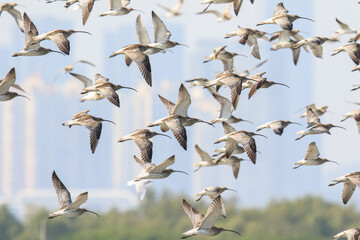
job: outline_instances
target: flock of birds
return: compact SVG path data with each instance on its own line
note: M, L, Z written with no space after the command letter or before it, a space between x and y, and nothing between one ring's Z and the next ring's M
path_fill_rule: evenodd
M236 155L245 153L254 165L257 157L256 136L267 137L254 132L236 129L230 124L249 121L233 116L243 89L249 88L248 100L260 89L276 85L290 87L285 84L271 81L264 77L265 71L250 76L250 72L266 63L266 60L239 74L234 67L234 57L242 54L227 51L225 45L215 49L204 61L220 60L223 64L223 72L216 74L215 79L198 78L185 81L192 87L202 87L208 91L220 105L219 118L209 121L188 116L188 109L191 104L191 97L184 84L180 85L176 103L158 95L169 115L150 123L147 127L159 126L162 132L172 131L173 136L183 149L187 151L187 128L197 123L207 124L211 128L221 123L224 129L224 135L213 143L225 143L224 147L216 149L212 157L196 144L195 149L201 160L194 164L196 171L203 167L223 165L231 165L234 177L238 177L241 162L247 160ZM261 59L258 39L273 42L271 49L275 51L285 47L292 51L294 65L298 62L301 49L308 52L309 47L316 58L322 58L323 54L322 45L327 42L340 42L340 35L352 34L348 44L334 49L334 55L345 51L356 65L353 71L360 70L360 44L356 43L360 36L359 32L336 18L339 28L332 37L312 37L304 39L300 34L301 30L293 30L293 22L299 19L314 21L308 18L289 14L283 3L278 3L271 18L262 21L256 25L277 24L282 29L268 37L268 33L255 29L241 27L227 34L224 38L239 37L239 43L253 48L250 54L257 59ZM171 33L157 14L152 10L152 20L154 27L154 42L151 41L140 15L136 18L136 31L139 42L125 46L111 54L110 58L124 53L127 67L134 61L149 87L153 85L149 55L166 52L178 45L189 46L170 40ZM70 55L70 43L68 39L73 33L90 33L85 31L65 30L57 29L40 34L26 12L22 14L15 8L19 5L15 3L2 3L0 7L0 14L5 11L13 16L19 28L25 35L24 49L12 55L13 57L22 56L39 56L54 52L66 55ZM186 172L167 168L175 163L175 155L171 156L158 165L152 162L153 144L150 139L155 136L164 136L171 139L168 135L145 128L135 130L126 136L119 138L118 142L133 140L140 150L141 157L134 156L134 161L144 169L129 185L136 185L142 200L144 196L145 185L153 179L163 179L175 172L187 174ZM205 215L196 210L184 199L182 205L185 212L191 220L193 228L183 234L183 238L194 236L214 236L226 230L241 235L237 231L215 227L215 221L221 216L226 217L225 205L221 195L225 190L236 191L225 187L210 186L196 194L197 202L205 195L212 201ZM135 89L112 83L107 77L97 74L94 81L85 76L72 72L75 64L83 63L95 67L92 63L84 60L80 60L60 70L55 79L62 73L69 73L84 84L81 101L96 101L105 98L115 106L120 107L120 99L117 91L124 88L136 91ZM79 207L88 199L88 192L80 193L72 203L70 193L53 170L52 180L58 199L60 209L50 214L49 218L61 216L72 217L81 215L86 212L99 214ZM328 123L321 123L320 117L327 112L327 106L317 107L312 103L306 107L306 112L301 116L307 119L307 128L298 132L298 140L308 135L329 134L332 128L345 128ZM75 125L86 127L90 132L90 150L94 153L100 139L102 128L102 122L115 122L90 115L88 109L75 114L71 120L66 121L62 124L70 128ZM218 18L218 22L232 19L230 10L233 5L234 14L238 15L243 0L209 0L202 3L208 6L199 14L214 13ZM15 83L16 77L15 68L12 68L0 84L0 101L7 101L19 96L29 98L25 95L10 91L11 87L26 93L20 86ZM355 172L335 179L329 186L344 183L342 198L344 205L348 202L357 186L360 187L360 172ZM321 157L316 142L311 142L308 147L304 159L294 163L296 167L318 165L328 162L338 163ZM130 1L122 0L110 0L110 10L101 14L100 17L125 15L133 11L143 11L127 7ZM85 25L96 0L63 0L66 8L71 6L82 9L82 23ZM299 123L286 120L276 120L257 127L256 132L268 128L280 137L288 125L302 125ZM352 228L335 235L334 238L346 237L350 240L359 239L360 229ZM182 0L172 8L158 5L167 12L166 16L171 17L181 15ZM360 108L344 115L342 121L353 117L360 134ZM59 51L41 47L41 41L50 40L56 45ZM228 4L223 13L209 9L212 4L224 4ZM223 85L230 89L230 100L218 92ZM50 3L62 0L45 0ZM360 86L354 86L356 91ZM253 4L255 0L249 0Z

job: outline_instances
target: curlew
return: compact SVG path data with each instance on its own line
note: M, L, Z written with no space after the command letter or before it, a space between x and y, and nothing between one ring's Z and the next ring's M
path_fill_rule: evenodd
M359 109L352 111L343 115L343 119L339 122L342 122L349 118L354 118L354 120L355 120L359 135L360 133L360 109Z
M275 120L277 121L272 121L259 126L258 126L256 131L259 131L265 128L270 128L276 134L281 136L283 134L284 128L286 128L288 125L293 124L302 125L300 124L295 122L280 120Z
M233 111L231 101L226 98L220 95L221 94L214 93L213 96L220 105L221 106L220 110L220 114L218 118L210 121L210 123L222 122L233 123L237 123L242 121L245 122L252 123L252 122L233 116L232 111Z
M247 87L248 84L251 84L251 88L248 95L248 99L249 99L256 93L258 89L263 88L268 88L274 85L279 85L284 86L288 88L291 88L287 85L282 83L272 82L274 81L268 81L267 78L261 77L267 72L262 72L249 77L247 78L251 79L247 81L247 83L244 87L244 88Z
M342 198L344 204L347 204L354 192L357 185L360 189L360 172L355 172L340 177L333 180L332 179L333 183L329 184L329 186L333 186L340 183L343 183Z
M191 126L197 122L201 122L206 123L213 126L214 127L212 124L207 122L200 119L188 117L177 115L170 115L170 116L160 119L154 122L149 124L148 127L159 126L160 126L160 129L164 132L168 131L170 129L172 132L175 138L183 149L187 151L187 136L185 126Z
M101 118L95 117L89 114L88 115L89 110L85 110L75 114L72 120L66 121L61 125L65 126L69 126L70 129L73 125L82 126L86 127L90 132L90 146L92 153L94 153L98 144L99 139L100 139L102 128L102 123L103 121L110 122L114 124L116 124L115 123L109 120L105 120Z
M266 24L276 24L280 26L283 30L287 30L291 31L293 27L293 22L298 19L306 19L314 22L311 18L301 17L297 15L292 15L286 14L289 12L288 11L284 6L282 2L280 2L275 6L275 10L272 18L265 20L257 24L256 26L258 26Z
M261 59L259 47L257 39L264 39L265 41L269 41L269 40L265 35L268 33L254 29L248 28L243 28L239 26L238 25L238 29L225 35L224 39L225 38L229 38L235 36L240 36L239 43L243 45L247 44L250 47L254 46L253 47L251 52L252 56L256 58L257 59Z
M85 31L65 30L55 30L49 31L43 34L39 35L37 30L35 26L26 13L24 13L23 16L24 21L25 37L25 46L24 51L32 47L30 46L39 43L44 40L50 40L57 46L60 51L67 55L69 55L70 47L70 43L68 39L66 39L72 35L72 34L77 33L84 33L92 35L90 33Z
M118 84L112 84L109 80L109 79L99 74L95 74L95 81L94 85L87 87L83 88L81 94L84 94L90 92L98 92L102 94L113 104L118 107L120 107L120 102L119 97L116 91L120 89L130 89L136 91L135 89L129 87L125 87Z
M185 173L187 172L170 169L166 169L175 163L175 157L174 155L165 160L160 164L156 165L150 162L145 161L138 159L134 154L134 159L136 163L140 165L143 168L144 172L134 179L133 182L136 182L147 179L161 179L165 178L169 176L173 173L176 172L183 173L187 175L189 174Z
M341 232L333 236L335 239L333 240L336 240L343 237L348 239L349 240L359 240L360 234L360 229L358 228L350 228L352 229L348 229Z
M318 147L317 147L315 142L311 142L313 143L310 143L307 149L304 159L294 163L294 165L299 165L292 168L295 169L296 169L302 166L307 166L320 165L327 162L332 162L338 164L337 162L323 158L319 158L320 153L319 152Z
M163 9L167 12L166 15L168 17L178 16L182 14L180 11L180 7L181 8L183 4L183 0L178 0L177 4L172 8L169 8L160 4L157 4L159 7Z
M300 135L302 135L294 140L298 140L308 135L314 135L323 134L325 133L331 135L330 130L331 128L335 128L335 127L344 129L345 131L346 129L340 126L335 125L331 124L322 124L320 123L313 126L307 130L303 130L295 133L297 134Z
M16 6L20 6L16 3L2 3L4 4L0 4L0 16L3 11L7 11L14 19L16 23L21 31L22 32L24 32L24 25L22 17L20 12L16 9L15 8Z
M333 50L336 52L330 55L333 56L341 52L345 52L348 53L349 56L353 62L357 65L359 65L360 61L359 62L360 56L360 44L356 43L349 43L351 44L347 44Z
M256 144L254 139L253 136L262 136L266 138L266 136L259 134L254 133L241 130L229 133L215 141L215 144L218 143L225 141L226 143L226 148L225 155L228 159L229 158L239 142L242 146L243 146L247 154L251 161L255 164L256 162ZM223 121L223 125L224 127L224 123Z
M138 11L142 12L141 10L135 9L126 6L131 2L128 0L110 0L110 10L99 15L100 17L107 16L120 16L125 15L131 12L132 11Z
M138 68L142 75L148 85L152 86L151 66L149 58L144 52L149 49L153 49L154 48L149 46L138 44L131 44L124 47L119 50L112 53L109 57L110 58L114 57L120 54L124 54L125 56L125 62L128 67L131 63L133 61L137 64Z
M289 48L292 52L293 57L293 61L294 65L297 65L300 54L301 48L294 48L294 46L296 43L297 42L291 39L287 41L283 41L276 43L272 43L272 48L269 50L273 50L276 51L279 49ZM303 47L305 47L304 45Z
M92 63L88 61L84 60L78 60L68 65L63 68L60 69L56 75L54 81L55 82L57 78L58 78L61 73L65 73L65 74L73 71L73 70L78 63L81 63L86 64L91 66L96 67L95 64Z
M205 216L198 211L194 208L184 199L182 205L185 212L191 220L193 227L194 228L183 233L182 239L194 236L214 236L219 234L224 231L232 232L241 235L237 231L221 228L215 227L215 223L217 219L221 214L223 210L222 211L222 206L220 196L219 196L213 200L209 207Z
M178 91L178 98L176 104L170 101L158 94L158 96L163 104L166 108L169 115L169 116L173 115L177 115L185 117L188 117L188 109L191 103L191 98L187 90L183 84L181 84Z
M27 100L31 100L29 98L23 95L18 94L17 92L13 92L9 91L10 87L13 87L23 91L19 86L15 84L16 76L15 68L11 68L11 69L7 74L4 79L0 82L0 101L7 101L12 99L16 97L23 97L29 99Z
M68 0L65 4L65 8L68 8L72 5L76 3L79 3L81 7L82 11L82 24L85 25L88 19L93 7L95 0Z
M223 13L220 12L216 10L208 10L197 13L198 14L203 14L210 13L216 15L218 17L217 20L219 22L227 21L231 19L232 17L231 13L230 15L230 10L232 3L229 3L226 7Z
M100 100L106 97L101 93L99 92L87 92L80 100L80 102L89 101L95 101ZM89 87L93 85L93 81L85 76L78 74L70 72L69 74L71 75L82 82L83 83L85 88Z
M325 37L310 37L312 38L307 38L299 41L292 46L293 50L302 46L308 45L312 51L315 57L320 58L322 58L323 54L323 51L322 44L330 40L329 38Z
M100 216L96 213L92 211L82 208L79 207L86 202L88 198L88 192L84 192L78 195L72 203L70 192L68 190L58 177L55 171L53 171L52 176L52 182L55 189L60 207L60 209L52 213L50 213L48 218L51 219L59 216L70 217L76 217L81 215L87 212L90 213L94 214L99 217Z
M335 19L338 24L340 28L340 29L335 30L335 37L338 37L345 34L356 34L357 32L357 30L353 28L352 28L347 24L346 24L338 19L337 17L336 19Z
M220 60L223 64L223 71L231 70L234 69L234 57L236 56L240 56L247 57L244 55L233 52L229 52L225 50L226 46L221 46L223 47L215 48L213 51L209 56L205 57L205 59L203 62L203 63L207 63L208 62L216 59Z
M118 139L118 142L122 142L130 140L133 140L135 143L139 148L141 152L141 157L142 161L151 162L153 150L152 151L153 145L153 144L149 139L155 136L160 135L165 136L169 138L171 138L170 136L152 131L148 129L137 129L129 134L129 135L122 137Z
M227 190L237 192L236 190L225 187L210 186L201 191L194 195L197 197L196 201L198 201L204 196L208 196L208 197L211 201L215 200L219 195L220 197L222 211L221 215L225 218L226 218L226 212L224 202L222 197L221 196L222 193Z
M304 107L308 110L310 107L314 113L318 116L321 116L327 112L328 112L328 106L324 105L326 106L316 107L315 104L311 104ZM302 119L302 117L306 117L307 115L307 111L300 116ZM301 110L300 108L299 112Z

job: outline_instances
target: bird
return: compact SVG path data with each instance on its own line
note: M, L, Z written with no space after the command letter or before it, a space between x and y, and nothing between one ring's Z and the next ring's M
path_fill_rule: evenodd
M267 72L263 72L254 75L250 77L247 83L251 82L251 88L248 95L248 99L250 99L255 93L258 89L263 88L268 88L274 85L280 85L290 88L288 85L281 83L274 82L272 81L268 81L267 78L261 77ZM246 87L245 85L244 87Z
M293 28L293 22L298 19L306 19L311 21L314 22L314 20L305 17L301 17L297 15L292 15L286 14L289 12L288 11L284 6L282 2L280 2L275 6L275 10L272 18L265 20L257 24L256 26L258 26L266 24L276 24L280 26L283 30L287 30L291 31Z
M257 152L255 140L254 140L253 136L262 136L266 138L266 136L259 134L254 133L241 130L239 131L231 132L220 138L215 141L215 144L225 141L226 141L226 150L225 155L228 159L229 158L239 142L242 145L251 161L255 164L256 162L256 152ZM222 124L223 124L224 127L224 121Z
M243 28L239 26L237 27L239 28L232 32L226 34L224 38L229 38L235 36L240 36L239 43L243 45L247 44L249 47L253 46L251 53L253 57L257 59L261 59L259 47L257 39L264 39L265 41L269 41L269 40L265 35L268 33L255 29L247 28Z
M150 180L139 180L141 181L133 182L135 181L130 181L128 182L128 186L130 186L135 185L135 189L138 195L138 199L139 201L143 201L145 197L146 193L146 188L147 184L152 183L152 181Z
M16 73L15 68L11 68L10 70L5 77L0 83L0 101L7 101L12 99L16 97L23 97L28 99L29 100L30 100L27 96L16 93L18 92L13 92L9 91L10 87L12 86L19 89L19 87L15 87L19 85L15 85L16 75Z
M89 110L85 110L75 114L72 120L66 121L61 125L65 126L69 126L69 128L74 125L87 127L86 128L90 131L90 144L91 152L94 153L98 144L99 139L100 139L102 127L102 122L104 121L113 123L115 126L115 123L109 120L105 120L101 118L92 116L93 115L88 114Z
M200 4L208 4L208 6L202 11L204 12L209 8L211 4L216 4L229 3L233 3L233 7L235 15L237 16L239 12L241 5L243 1L244 0L206 0ZM254 1L254 0L250 0L252 4Z
M311 108L315 115L316 114L317 116L321 116L327 112L328 112L328 107L327 105L319 107L316 107L315 104L312 104L305 106L305 110L306 108L307 110L310 108ZM306 117L307 115L307 111L301 115L300 117L303 118L301 117ZM301 110L300 108L299 112Z
M338 126L328 123L330 124L322 124L320 123L313 126L307 130L303 130L295 133L297 134L300 135L302 135L294 140L298 140L308 135L316 135L325 133L330 135L331 134L329 130L332 128L336 128L335 127L344 129L345 131L346 129L340 126Z
M152 151L153 145L153 144L149 139L155 136L160 135L165 136L169 138L171 138L170 136L152 131L148 129L138 129L125 136L118 139L118 142L122 142L130 140L133 140L135 143L139 148L141 152L141 157L142 161L151 162L153 150Z
M185 126L191 126L197 122L201 122L206 123L213 126L212 124L200 119L196 118L187 117L178 115L171 115L166 117L149 124L147 127L160 126L160 129L164 132L170 129L172 132L175 138L183 149L187 151L187 136Z
M215 93L212 93L213 96L220 105L221 106L220 111L220 116L216 119L209 121L211 123L222 122L233 123L237 123L242 121L245 122L252 123L252 122L233 116L232 111L233 110L232 107L230 100L224 97L219 94Z
M57 78L58 78L61 73L67 73L72 72L75 67L78 63L81 63L86 64L91 66L96 67L96 65L88 61L84 60L78 60L68 65L63 68L60 69L56 75L54 81L55 82Z
M95 101L103 99L105 97L102 93L98 92L87 92L80 100L80 102L89 101ZM78 74L71 72L69 74L79 80L83 83L85 88L93 85L93 81L87 77L83 75Z
M99 15L100 17L107 16L120 16L125 15L131 12L132 11L138 11L142 12L141 10L135 9L129 7L128 9L127 5L131 2L128 0L110 0L110 10Z
M194 208L184 199L182 205L185 212L191 220L193 227L194 228L183 233L182 239L194 236L214 236L219 234L224 231L232 232L241 235L237 231L221 228L215 227L215 222L222 212L222 206L220 196L214 199L208 208L207 212L205 216L198 211Z
M294 165L299 165L292 168L295 169L296 169L302 166L309 166L316 165L320 165L326 162L332 162L338 164L337 162L323 158L319 158L320 153L319 152L318 147L317 147L315 142L311 142L308 147L305 155L304 159L294 163Z
M166 11L167 11L166 16L169 17L178 16L182 14L180 11L179 11L183 4L183 0L178 0L177 4L172 8L169 8L160 4L157 4L158 6Z
M360 44L356 43L349 43L351 44L347 44L333 50L336 52L330 55L333 56L341 52L345 52L348 53L349 56L353 62L357 65L359 65L360 61Z
M222 211L221 215L225 218L226 218L226 212L224 203L223 199L220 194L221 194L225 191L228 190L232 191L237 192L236 190L225 187L209 186L211 187L208 187L196 194L195 193L195 197L199 197L195 200L198 201L204 196L208 196L211 201L215 200L219 195L220 197Z
M333 183L329 184L329 186L333 186L340 183L344 183L342 193L342 199L344 204L347 204L354 192L357 185L360 189L360 172L354 172L340 177L333 180L332 179Z
M126 89L130 89L134 91L137 91L133 88L127 87L122 86L118 84L114 84L108 81L110 80L98 73L95 76L95 84L91 86L83 88L81 94L84 94L90 92L99 92L105 96L111 103L118 107L120 107L120 102L119 97L116 91L123 88Z
M291 39L292 37L294 41L298 42L304 39L299 33L300 33L300 30L294 30L294 29L290 31L288 30L283 30L272 33L272 35L269 41L272 41L276 39L279 39L279 42L286 42L290 40L293 40ZM307 51L306 47L304 47L306 50Z
M282 48L289 48L292 52L294 65L297 65L300 54L301 48L294 48L294 46L297 42L291 39L287 41L283 41L276 43L272 43L272 48L269 50L273 50L275 51ZM305 47L304 45L303 47Z
M275 120L277 121L272 121L259 126L258 126L256 131L259 131L265 128L270 128L276 134L281 136L284 130L288 125L293 124L302 125L300 124L295 122L280 120Z
M50 40L54 42L57 46L60 51L67 55L69 55L70 47L70 43L68 39L66 39L70 36L75 33L85 33L91 35L90 33L85 31L65 30L55 30L49 31L43 34L39 35L37 30L35 26L26 13L24 11L23 18L24 22L25 38L25 46L24 50L28 50L31 45L36 44L44 40Z
M16 3L2 3L4 4L0 4L0 16L3 11L7 11L14 19L16 23L21 31L22 32L24 32L24 25L22 17L20 11L14 8L17 6L20 6Z
M338 37L345 34L356 34L357 32L358 31L353 28L352 28L347 24L346 24L338 19L339 18L335 18L335 19L338 24L340 28L341 29L335 30L335 37Z
M201 167L215 166L216 165L215 160L214 158L210 157L210 155L199 147L196 143L195 145L195 150L200 157L201 159L200 161L193 164L194 167L198 167L194 170L194 172L198 171Z
M227 21L231 19L232 17L231 13L230 15L230 10L232 3L229 3L226 7L223 13L220 12L216 10L208 10L197 13L198 14L202 14L211 13L217 16L218 17L217 20L219 22Z
M144 52L149 49L150 49L154 48L146 45L136 44L130 44L112 53L109 57L110 58L114 57L120 54L124 54L125 56L125 62L128 67L131 63L133 61L137 64L138 68L140 71L146 82L149 86L153 86L152 85L151 67L149 58Z
M299 41L291 47L295 49L305 45L308 45L312 51L315 57L320 58L322 58L323 52L322 44L329 40L329 38L325 37L310 37L312 38L307 38Z
M80 216L86 212L94 214L99 217L100 216L96 213L92 211L82 208L79 207L88 200L88 192L84 192L80 194L75 198L74 202L72 202L70 193L63 183L61 181L57 175L55 171L53 171L52 176L52 182L55 189L60 207L56 212L50 213L48 218L51 219L60 216L71 217L75 217Z
M360 109L359 109L352 111L343 115L343 119L339 122L342 122L349 118L354 118L354 120L355 120L359 135L360 133Z
M171 169L167 169L169 166L174 164L175 162L175 155L172 156L162 162L161 164L157 165L153 164L153 163L141 160L134 155L134 159L136 163L140 165L144 170L145 171L132 181L136 182L147 179L162 179L167 177L173 173L176 172L183 173L187 175L189 175L185 172Z
M80 3L82 10L82 24L85 25L89 17L90 13L92 10L95 0L70 0L65 3L65 8L67 8L74 4L75 3Z
M221 61L223 64L223 71L231 70L234 69L234 57L237 56L242 56L247 57L244 55L233 52L229 52L225 50L226 46L221 46L223 47L215 48L213 51L209 56L205 57L204 63L217 59Z
M349 240L359 240L360 233L360 229L358 228L350 228L352 229L348 229L341 232L333 236L335 239L333 240L336 240L343 237L348 239Z
M308 128L321 123L320 120L320 118L316 115L312 109L313 108L309 108L308 107L306 116L307 118L307 128Z

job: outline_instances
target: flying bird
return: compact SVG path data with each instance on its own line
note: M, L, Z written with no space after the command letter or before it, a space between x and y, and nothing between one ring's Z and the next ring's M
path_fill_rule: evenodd
M11 69L7 74L4 79L0 82L0 101L7 101L12 99L16 97L23 97L29 99L27 100L31 100L29 98L23 95L18 94L17 92L13 92L9 91L10 87L13 87L23 91L19 86L15 84L16 76L15 68L11 68Z
M344 204L347 204L348 200L349 201L353 194L356 188L356 186L360 188L360 172L355 172L340 177L333 180L332 180L334 183L329 184L329 186L333 186L340 183L343 183L342 198Z

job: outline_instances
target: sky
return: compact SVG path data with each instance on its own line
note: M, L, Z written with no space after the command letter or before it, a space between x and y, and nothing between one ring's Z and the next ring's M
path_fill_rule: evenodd
M9 14L3 13L0 19L0 29L4 34L0 38L0 78L4 77L12 66L16 68L17 82L26 90L31 101L22 98L0 103L0 117L2 154L0 158L0 202L15 202L11 207L17 214L22 215L26 204L33 202L57 209L56 195L51 182L51 172L55 170L74 197L83 191L89 191L88 208L105 210L113 206L124 209L138 205L133 187L128 187L127 182L135 177L139 169L133 161L133 154L140 154L134 142L116 143L118 138L168 115L158 98L157 93L175 102L179 85L186 80L198 77L214 78L215 74L222 71L222 62L214 61L204 64L203 60L215 48L226 44L227 50L247 55L235 58L235 67L240 72L260 62L251 56L249 47L240 45L237 38L224 39L225 34L234 30L239 26L254 28L271 33L281 29L274 25L255 26L258 22L271 17L277 1L258 0L252 5L245 0L238 16L226 22L218 23L213 15L195 15L205 7L198 1L184 1L183 15L172 18L165 17L165 13L156 3L170 6L177 1L157 1L133 0L130 6L145 13L133 12L125 16L101 18L97 16L109 8L108 0L96 1L85 27L81 23L81 12L66 10L63 2L48 4L44 1L30 0L17 8L22 12L26 11L40 33L55 29L85 30L93 35L75 34L69 38L71 45L70 56L65 56L55 53L37 57L10 57L14 53L24 48L24 37ZM323 197L330 201L341 203L341 186L327 187L332 179L359 170L355 151L359 137L353 119L340 124L348 130L333 129L331 135L305 137L299 141L294 141L297 132L305 127L290 125L281 137L266 129L261 131L269 138L255 138L259 152L256 166L247 161L242 164L238 180L234 179L229 165L203 169L193 174L192 164L200 159L194 151L195 143L210 154L217 146L212 143L224 134L219 124L214 128L205 124L198 124L187 128L188 139L188 151L184 151L175 140L162 137L153 138L154 145L153 162L158 163L175 154L174 169L189 172L189 176L175 173L166 179L156 181L150 185L156 191L170 189L177 193L191 195L210 185L225 186L236 189L240 207L262 207L274 199L293 198L309 194ZM347 54L342 53L331 57L332 50L346 43L347 37L343 37L340 43L324 43L324 59L317 59L311 53L301 52L298 65L294 67L290 50L270 51L271 43L259 40L262 60L268 59L267 63L252 73L265 72L268 80L289 84L289 89L279 86L259 90L251 100L247 99L247 89L241 96L238 108L234 115L251 121L255 124L239 123L233 126L239 130L255 131L256 126L275 120L291 120L305 125L305 119L300 119L297 110L314 102L317 106L328 105L331 112L321 117L321 122L339 125L342 114L358 108L346 101L358 101L357 92L350 92L351 85L356 83L359 73L351 71L353 64ZM150 56L153 80L153 88L147 86L135 65L126 68L123 55L108 59L111 53L126 45L137 42L134 19L140 14L152 40L153 28L151 20L151 9L158 14L172 34L171 39L189 46L177 46L166 53ZM324 1L287 1L283 4L291 13L310 18L316 21L298 20L294 23L294 29L300 29L305 37L318 36L331 36L337 27L335 17L358 29L358 5L354 2ZM93 62L96 67L78 64L73 72L85 75L92 79L97 72L105 76L112 82L135 88L140 92L119 90L121 108L117 108L106 100L80 103L81 84L68 75L63 74L53 83L56 73L63 67L79 59L84 59ZM115 121L116 125L104 122L101 139L94 155L90 152L88 131L82 127L65 128L61 123L72 118L73 114L88 109L92 115ZM186 85L192 98L188 115L209 120L217 117L218 104L207 91ZM340 166L330 163L315 167L303 167L293 171L293 162L303 159L307 146L315 140L320 151L320 156L339 162ZM41 46L57 49L52 42L46 41ZM209 7L221 11L226 5L220 4ZM225 88L219 92L229 98L229 90ZM226 193L224 197L234 197L234 193ZM349 202L357 206L354 199ZM356 192L353 198L359 197Z

